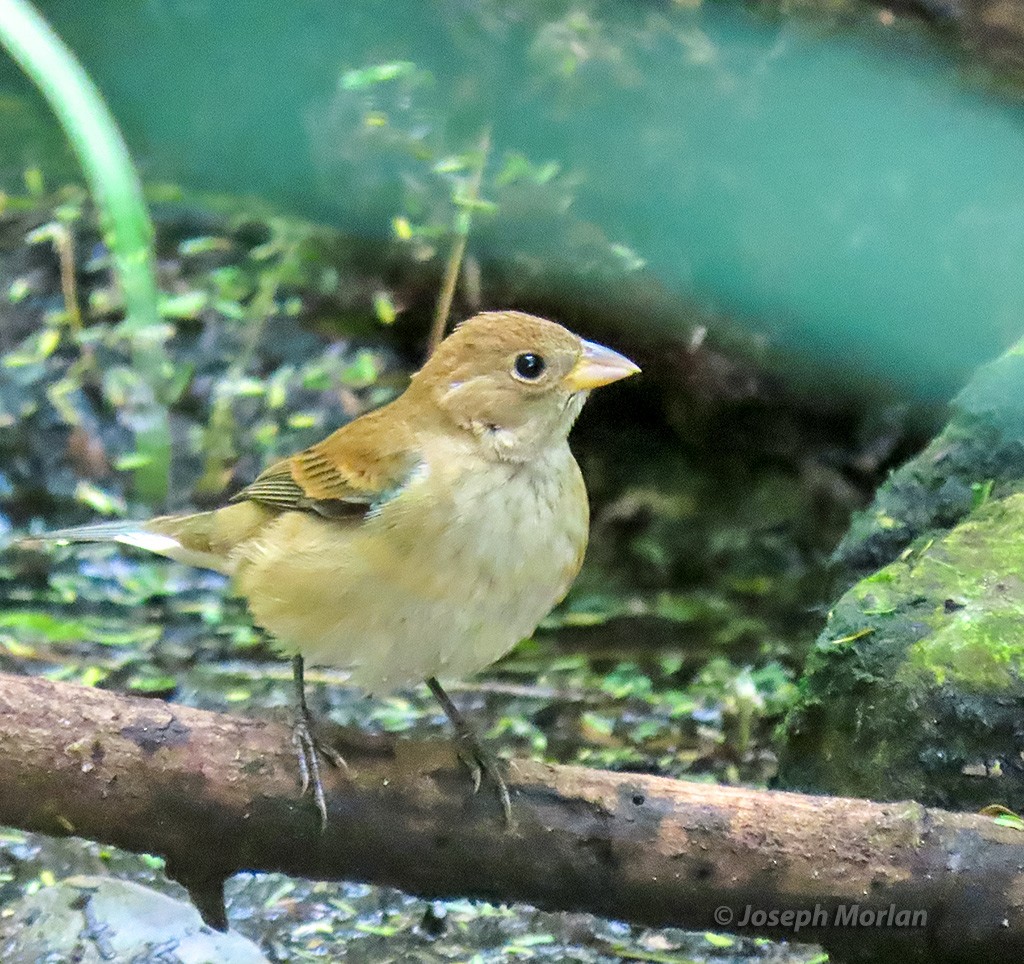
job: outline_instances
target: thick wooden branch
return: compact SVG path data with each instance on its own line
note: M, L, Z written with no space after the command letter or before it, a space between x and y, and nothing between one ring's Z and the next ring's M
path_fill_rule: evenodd
M1024 951L1024 834L981 816L925 809L913 803L886 804L740 789L518 761L510 769L515 825L507 829L492 794L475 795L448 745L398 740L379 747L344 747L351 769L325 772L331 823L322 835L313 802L300 796L290 730L280 723L233 717L31 678L0 675L0 823L55 835L75 834L135 851L163 854L170 874L185 883L209 919L222 915L222 881L240 869L274 870L314 878L364 880L430 896L463 895L593 913L634 922L775 936L821 943L840 959L948 961L1019 959ZM897 927L902 912L920 912L910 927ZM810 918L795 931L796 911ZM867 927L865 911L883 915ZM740 927L749 904L752 923Z

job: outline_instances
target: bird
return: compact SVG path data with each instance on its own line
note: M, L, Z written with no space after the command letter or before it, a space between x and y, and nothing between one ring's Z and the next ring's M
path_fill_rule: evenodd
M425 681L452 724L476 791L485 775L494 781L506 819L510 821L510 797L499 763L484 747L439 681L465 678L489 666L530 634L567 593L581 568L589 532L589 503L581 471L568 445L568 436L591 390L638 373L639 367L617 351L584 339L554 322L516 310L482 312L458 325L438 346L396 399L345 424L322 441L272 465L218 509L135 522L121 520L52 531L41 538L66 542L114 541L227 575L253 619L292 660L295 695L294 737L303 796L311 790L324 828L328 820L317 750L333 763L344 765L338 752L313 739L313 720L305 698L305 664L348 669L351 683L376 696Z

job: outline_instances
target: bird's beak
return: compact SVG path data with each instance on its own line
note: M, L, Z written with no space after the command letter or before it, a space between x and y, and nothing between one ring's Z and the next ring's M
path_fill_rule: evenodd
M626 357L602 345L582 340L582 355L570 372L565 376L563 384L571 391L589 390L603 386L640 372L640 368Z

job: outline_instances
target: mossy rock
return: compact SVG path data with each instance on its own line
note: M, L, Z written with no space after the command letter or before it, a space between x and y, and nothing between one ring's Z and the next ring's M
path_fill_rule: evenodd
M1024 338L998 358L980 368L952 402L949 420L944 429L922 452L896 470L878 490L869 508L854 515L847 533L834 554L843 575L851 582L891 562L918 537L951 528L988 498L1000 498L1024 488Z
M995 802L1020 811L1024 805L1024 493L986 503L943 537L917 539L892 563L855 584L837 603L810 657L797 704L787 719L778 782L786 788L885 799L911 798L932 805L972 810Z

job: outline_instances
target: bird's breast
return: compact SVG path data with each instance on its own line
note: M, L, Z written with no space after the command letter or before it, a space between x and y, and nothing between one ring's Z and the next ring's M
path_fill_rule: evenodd
M588 508L582 477L566 445L540 459L522 465L485 461L471 467L442 453L423 464L400 494L382 505L359 526L344 526L304 513L287 513L281 521L288 538L263 540L268 547L288 544L288 557L279 559L278 571L261 559L248 567L241 586L258 621L315 663L349 667L354 681L379 692L434 676L461 678L490 664L532 631L569 588L578 571L587 542ZM288 601L295 592L303 602L298 607Z
M585 491L577 466L567 448L539 462L516 465L488 462L474 472L454 472L447 465L427 466L402 497L385 506L366 528L383 532L387 548L381 561L393 566L393 582L424 598L444 598L486 610L497 607L505 614L533 598L546 608L537 621L562 597L577 573L587 541L588 511Z

